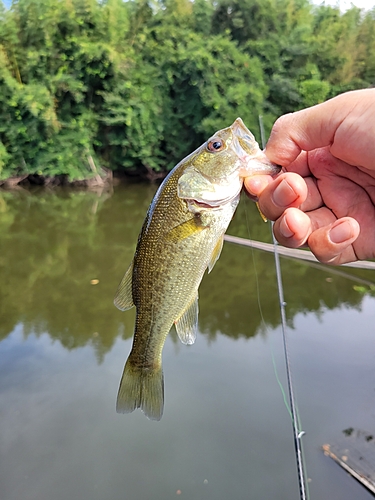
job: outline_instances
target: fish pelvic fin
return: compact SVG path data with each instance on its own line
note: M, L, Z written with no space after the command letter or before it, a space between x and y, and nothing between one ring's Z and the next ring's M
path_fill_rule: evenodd
M116 407L117 413L129 413L140 407L147 418L158 421L162 418L164 403L164 386L162 366L151 368L138 367L133 365L129 359L125 365L118 392Z
M175 321L175 325L178 336L183 344L189 345L194 344L197 335L198 323L198 314L199 310L198 303L198 292L197 292L179 319Z
M210 260L208 266L208 272L210 273L212 270L215 264L219 258L222 251L224 239L224 233L218 240L216 245L210 258Z
M129 267L119 285L114 299L114 303L117 308L122 311L128 310L134 306L132 294L132 283L133 265L133 261Z

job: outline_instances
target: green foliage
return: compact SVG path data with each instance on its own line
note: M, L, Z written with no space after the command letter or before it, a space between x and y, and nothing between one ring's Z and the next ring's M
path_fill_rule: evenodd
M300 95L303 100L303 107L307 107L324 101L328 95L330 90L330 85L327 81L323 81L314 79L309 79L301 82L299 88Z
M354 7L343 14L339 9L323 5L318 7L305 0L153 0L14 0L11 9L0 5L0 180L13 175L38 173L45 176L66 175L72 180L86 178L93 174L87 161L91 156L97 166L104 165L114 170L125 169L166 172L216 130L228 125L239 115L257 136L259 114L263 115L267 131L280 114L315 104L346 90L375 85L375 10L365 13Z
M155 85L160 76L153 66L146 65L141 68L135 67L130 70L131 79L118 82L111 92L103 92L104 103L102 109L101 120L106 126L106 145L110 150L110 164L116 168L127 167L133 168L142 165L149 169L160 170L160 165L165 162L161 146L163 127L163 96L158 85Z
M10 160L10 155L1 141L0 144L0 179L1 177L5 178L11 176L11 172L9 169L8 173L6 168Z

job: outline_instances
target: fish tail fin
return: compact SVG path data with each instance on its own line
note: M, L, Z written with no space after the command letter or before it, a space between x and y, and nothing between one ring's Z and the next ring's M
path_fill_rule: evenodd
M119 413L130 413L139 407L150 420L160 420L163 414L164 400L164 387L162 366L154 368L142 368L135 366L128 360L125 365L117 396L116 411Z

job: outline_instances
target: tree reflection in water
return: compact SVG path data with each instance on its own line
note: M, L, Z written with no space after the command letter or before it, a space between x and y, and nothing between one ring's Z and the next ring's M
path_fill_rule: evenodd
M111 348L118 336L129 337L133 334L134 312L120 313L113 305L113 297L118 283L131 260L140 228L156 186L137 184L116 186L114 193L55 190L0 192L0 269L2 280L0 291L0 339L6 338L19 322L23 324L24 335L46 333L69 350L92 343L99 363ZM279 324L279 312L274 263L272 254L226 244L221 257L210 275L205 275L200 290L200 311L199 326L202 333L213 340L219 332L232 338L249 337L265 332L266 324L273 328ZM330 269L317 270L306 263L282 259L282 270L289 325L293 327L293 317L298 313L314 312L319 316L325 309L346 308L360 308L366 288L353 287L353 282L330 273ZM253 203L243 200L229 229L231 234L270 242L270 226L263 223ZM354 276L365 277L367 271L347 270ZM98 284L91 284L91 280L98 280Z

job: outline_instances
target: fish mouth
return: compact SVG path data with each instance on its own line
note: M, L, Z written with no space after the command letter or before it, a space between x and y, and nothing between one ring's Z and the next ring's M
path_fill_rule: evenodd
M199 207L209 209L213 209L218 207L218 204L210 204L206 202L202 202L194 199L189 199L191 200L186 200L188 203L197 205Z
M212 200L204 200L193 198L189 199L185 199L185 200L190 206L194 206L198 208L210 210L217 210L237 199L239 195L239 193L237 193L233 196L231 196L224 199Z
M267 174L273 176L279 173L281 169L281 166L275 164L269 160L265 154L260 148L253 134L248 129L241 118L237 118L230 128L231 128L233 135L233 146L236 153L240 160L242 165L239 173L241 177L246 177L258 174Z
M178 182L177 193L179 198L184 200L192 207L204 209L219 209L224 206L231 203L237 199L242 187L243 181L239 176L237 171L235 171L225 179L225 182L221 182L213 183L203 174L194 170L190 170L185 172L180 178Z
M230 127L234 137L235 138L234 145L236 152L239 156L243 155L244 151L249 155L253 156L257 154L259 150L259 146L255 139L254 135L250 132L240 117L238 117Z
M189 198L184 198L188 205L192 207L209 210L218 210L238 200L243 184L242 179L239 179L239 184L236 189L231 192L226 191L226 196L219 196L214 199L209 197L210 193L206 193L201 197L196 196ZM216 193L218 195L225 193Z

